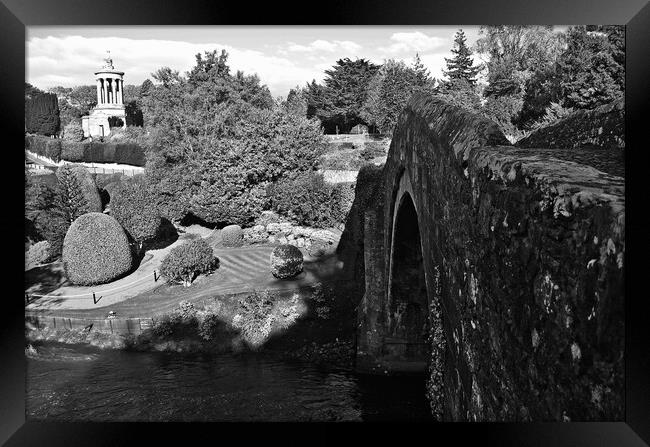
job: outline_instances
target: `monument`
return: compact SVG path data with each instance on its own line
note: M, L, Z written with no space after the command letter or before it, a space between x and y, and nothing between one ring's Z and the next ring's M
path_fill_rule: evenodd
M111 128L120 127L126 127L126 116L125 107L123 99L123 78L124 72L119 71L114 68L112 59L108 50L108 55L103 66L99 71L95 72L97 89L97 106L92 110L88 116L82 117L82 126L84 133L84 137L102 137L110 134Z

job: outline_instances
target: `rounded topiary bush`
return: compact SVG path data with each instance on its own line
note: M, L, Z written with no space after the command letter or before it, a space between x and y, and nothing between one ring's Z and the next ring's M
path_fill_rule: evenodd
M212 271L218 267L219 260L214 255L212 248L203 239L198 239L173 248L163 260L161 266L161 274L172 282L182 282L186 287L190 285L196 275Z
M114 218L102 213L93 212L82 215L74 221L68 230L64 240L62 257L67 277L73 283L79 285L88 285L106 283L122 275L130 270L132 263L131 252L126 234L120 225Z
M295 276L301 272L303 268L303 256L301 251L296 247L292 245L282 245L275 248L271 254L270 258L271 272L276 278L283 279L289 278Z
M223 228L221 232L222 236L223 245L227 247L240 247L243 243L243 232L242 228L238 225L230 225Z

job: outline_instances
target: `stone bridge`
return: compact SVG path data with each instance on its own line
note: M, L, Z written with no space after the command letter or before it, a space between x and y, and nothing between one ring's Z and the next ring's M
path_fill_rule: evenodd
M427 392L434 415L440 420L505 421L624 420L624 190L622 136L609 135L622 131L622 106L597 110L582 121L583 129L571 122L575 138L557 142L558 130L543 129L512 147L495 123L430 97L414 95L396 126L384 169L362 169L357 180L357 194L342 240L342 254L365 284L358 308L357 369L369 373L427 372Z

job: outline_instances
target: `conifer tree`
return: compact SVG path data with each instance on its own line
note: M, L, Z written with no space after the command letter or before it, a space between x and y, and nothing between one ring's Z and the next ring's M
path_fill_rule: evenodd
M451 83L458 81L464 81L472 85L476 84L476 76L481 68L473 66L472 52L466 44L466 38L464 33L461 28L455 35L454 46L451 51L453 54L453 58L445 58L447 69L444 73L449 79Z

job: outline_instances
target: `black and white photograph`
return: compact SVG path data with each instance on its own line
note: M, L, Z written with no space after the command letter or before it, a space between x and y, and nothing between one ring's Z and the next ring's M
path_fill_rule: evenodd
M619 22L586 24L456 24L452 25L46 25L24 25L24 319L24 418L27 423L200 422L367 422L568 423L592 422L625 423L630 420L630 313L626 249L626 132L627 26Z

